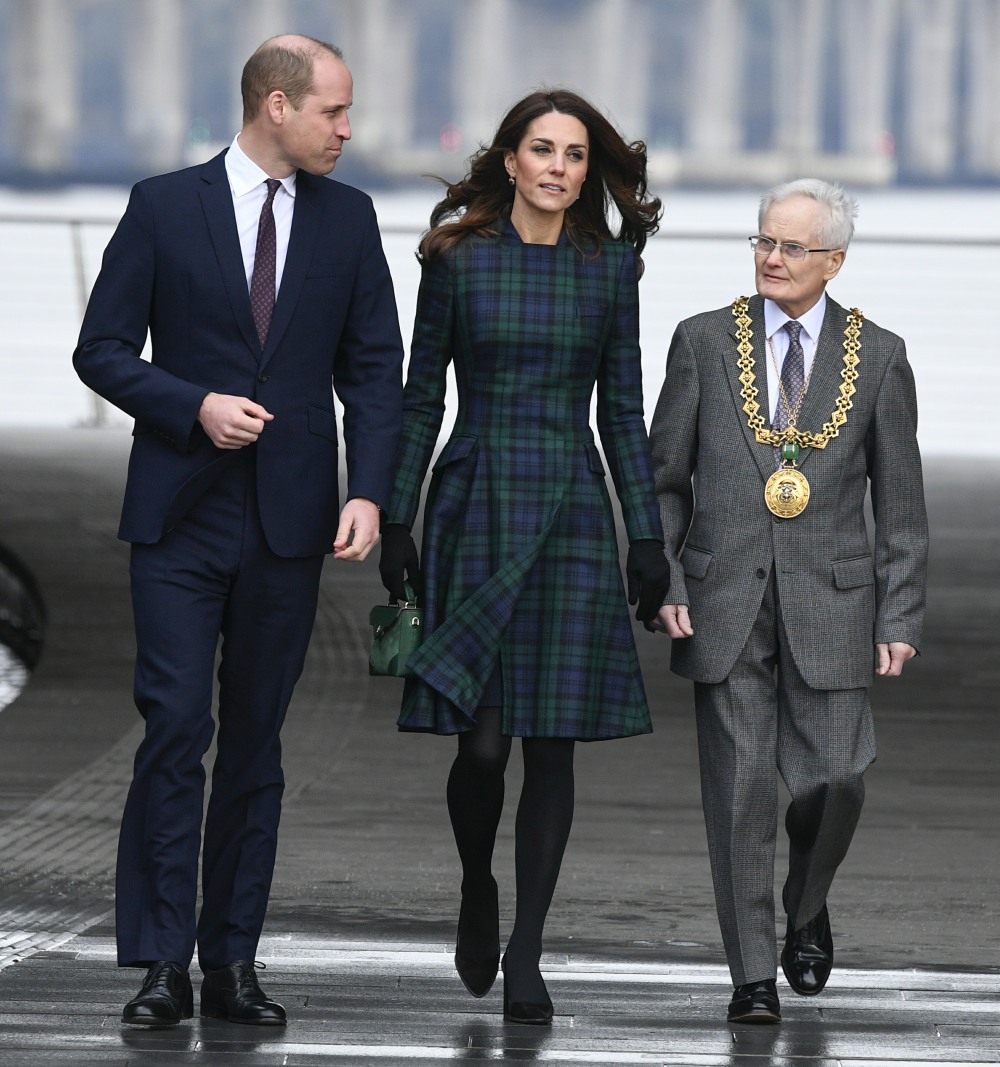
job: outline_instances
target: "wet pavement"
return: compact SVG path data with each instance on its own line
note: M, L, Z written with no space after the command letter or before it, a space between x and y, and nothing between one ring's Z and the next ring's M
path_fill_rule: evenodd
M0 1064L374 1064L502 1060L572 1064L963 1064L1000 1062L1000 730L997 726L1000 514L1000 463L928 461L927 478L933 542L928 624L923 653L899 680L879 681L873 691L880 757L867 776L868 798L858 834L829 900L838 966L821 998L799 999L779 980L784 1022L777 1028L728 1027L724 1020L730 989L715 918L701 814L689 685L668 674L666 638L637 633L655 724L653 736L577 747L577 809L574 828L547 930L544 970L557 1014L551 1030L502 1023L500 984L481 1002L465 994L450 964L458 905L458 868L443 798L453 742L394 731L400 682L366 676L367 608L384 599L375 565L328 564L311 655L283 732L288 786L270 912L259 957L267 966L260 981L289 1011L289 1027L275 1032L197 1019L161 1032L121 1027L120 1006L136 991L142 972L115 968L111 909L115 839L138 731L130 696L133 646L127 592L127 548L113 538L129 440L121 431L0 432L0 541L30 567L45 592L49 622L43 657L27 689L0 716ZM514 758L497 852L504 933L513 918L513 818L520 770Z

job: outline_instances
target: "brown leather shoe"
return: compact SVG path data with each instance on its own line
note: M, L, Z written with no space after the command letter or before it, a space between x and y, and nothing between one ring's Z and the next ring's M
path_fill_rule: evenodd
M156 961L148 969L140 992L126 1004L122 1014L123 1023L148 1026L169 1026L177 1024L182 1019L192 1018L193 1012L193 992L187 969L179 963L171 961Z
M267 999L258 983L253 962L237 961L226 967L206 972L201 986L200 1014L204 1017L215 1018L239 1023L259 1025L285 1025L287 1021L285 1011L281 1005Z

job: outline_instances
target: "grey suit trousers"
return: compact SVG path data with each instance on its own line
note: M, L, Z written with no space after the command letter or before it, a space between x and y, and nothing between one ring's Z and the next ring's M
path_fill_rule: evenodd
M703 802L716 902L721 930L734 985L776 977L777 960L775 928L774 869L778 806L777 768L792 797L786 818L790 857L786 884L786 909L797 930L821 910L839 864L845 856L859 818L864 798L863 772L875 758L874 730L867 688L823 690L808 687L797 670L788 644L773 571L758 615L745 646L728 678L717 684L694 683Z

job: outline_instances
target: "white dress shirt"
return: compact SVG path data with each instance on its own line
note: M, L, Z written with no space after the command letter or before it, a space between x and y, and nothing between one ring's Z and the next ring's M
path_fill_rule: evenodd
M260 213L267 196L266 181L269 176L242 151L237 134L225 157L225 166L233 198L234 207L248 289L252 278ZM281 187L277 190L272 205L276 231L276 259L275 282L276 295L280 287L290 234L294 204L296 174L280 179Z
M767 347L767 386L769 406L769 419L773 423L780 391L779 378L790 339L783 327L791 318L773 300L765 299L764 304L765 336L771 342ZM826 296L824 292L816 304L796 320L801 324L800 341L803 350L805 382L809 380L812 364L826 309ZM794 408L797 398L788 397L789 402Z

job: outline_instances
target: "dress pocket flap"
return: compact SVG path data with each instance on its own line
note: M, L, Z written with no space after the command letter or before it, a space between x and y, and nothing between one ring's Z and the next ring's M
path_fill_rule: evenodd
M873 561L870 555L835 561L832 564L834 583L837 589L849 589L874 584L874 570Z
M433 469L437 470L451 463L468 457L475 449L478 443L478 438L467 435L458 435L449 439L434 464Z
M706 575L713 559L713 553L691 547L684 547L681 556L681 562L686 576L702 580Z
M586 445L589 469L594 473L600 475L606 475L606 471L599 450L595 444L591 442Z

